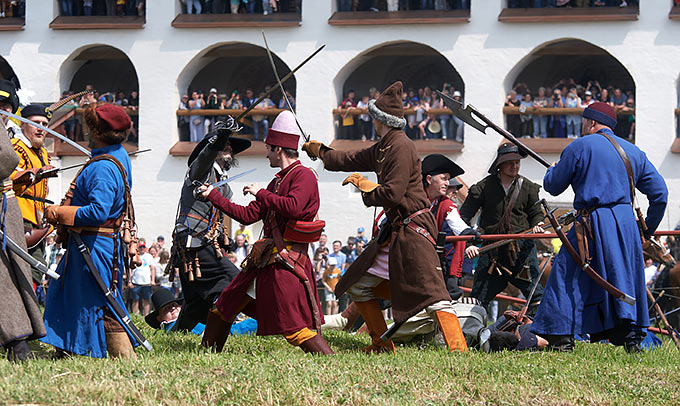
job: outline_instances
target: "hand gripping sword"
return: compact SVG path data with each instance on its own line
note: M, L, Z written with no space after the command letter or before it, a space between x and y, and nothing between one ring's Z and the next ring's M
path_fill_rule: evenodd
M553 212L550 208L546 200L542 198L541 202L549 220L562 243L563 248L566 249L569 254L577 265L596 283L614 297L626 303L633 305L635 304L636 299L621 291L606 280L592 268L588 262L582 259L574 247L568 239L561 226L557 221Z
M464 107L463 104L437 90L436 91L449 109L451 109L455 116L484 134L486 129L490 127L530 156L547 168L551 166L545 159L525 145L509 132L494 123L471 105ZM479 118L483 123L479 122L475 117Z
M296 123L302 135L305 142L308 142L310 139L309 135L307 135L303 129L300 124L297 116L285 92L282 82L280 78L271 52L267 41L266 36L264 31L262 31L262 34L268 57L273 71L276 78L283 97L289 110L293 115ZM316 160L317 158L313 156L312 160Z
M81 152L91 158L91 152L74 141L60 134L55 131L26 118L7 112L3 110L0 110L0 114L20 121L31 125L44 131L65 142L79 150Z

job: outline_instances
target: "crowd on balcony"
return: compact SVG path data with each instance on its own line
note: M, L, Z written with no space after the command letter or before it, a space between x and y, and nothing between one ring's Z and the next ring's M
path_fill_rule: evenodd
M540 108L584 108L596 101L601 101L609 104L614 107L617 112L617 125L614 132L620 137L633 140L635 132L635 101L633 91L611 86L602 86L597 80L589 80L586 85L578 84L572 79L564 79L550 87L542 86L534 90L530 89L525 83L517 83L506 97L504 106L518 108L516 112L506 114L506 129L516 135L524 137L543 138L577 138L581 136L581 113L557 115L540 114Z
M145 11L145 0L59 0L60 16L143 16Z
M435 110L447 108L438 94L434 91L435 87L425 86L417 88L410 88L402 94L402 102L407 118L407 125L404 130L410 139L449 139L462 143L464 123L456 117L450 114L442 114ZM380 92L373 86L368 92L359 98L354 90L349 90L338 108L343 109L336 123L339 128L337 139L362 140L375 140L371 117L366 113L359 114L359 109L366 109L370 100L378 97ZM462 102L462 93L454 88L448 83L444 83L441 87L442 93L450 96L456 100Z
M199 90L183 95L178 106L178 110L232 110L247 109L261 97L271 90L271 86L267 86L257 93L252 88L247 88L243 91L237 90L220 94L216 88L211 88L207 94ZM268 112L267 110L288 108L288 102L295 111L295 99L290 91L286 89L286 98L281 97L279 90L261 101L253 108L253 112L243 121L244 127L241 134L252 134L253 140L262 141L268 130L271 117L276 112ZM207 133L211 131L215 123L226 117L222 115L207 115L202 112L196 114L188 115L178 115L179 139L183 141L199 142Z
M563 7L576 7L580 8L593 7L618 7L639 6L639 0L508 0L508 8L530 8Z
M85 90L91 91L80 97L74 99L62 107L62 109L73 109L84 108L88 105L99 101L103 101L120 105L127 108L131 111L138 111L139 103L138 91L132 91L127 94L121 90L117 91L109 91L100 93L91 85L87 85ZM89 141L86 137L88 132L85 123L80 114L76 113L62 123L63 129L62 133L74 141ZM138 143L138 115L134 114L129 114L133 125L127 142L134 143ZM63 92L61 98L65 98L74 94L73 90Z
M257 13L267 15L283 12L294 12L298 10L297 4L297 0L180 0L183 14L218 14L229 13L233 14L242 13Z
M338 11L388 11L411 10L441 10L470 9L470 0L338 0Z
M25 0L0 0L0 18L10 17L21 18L25 18Z

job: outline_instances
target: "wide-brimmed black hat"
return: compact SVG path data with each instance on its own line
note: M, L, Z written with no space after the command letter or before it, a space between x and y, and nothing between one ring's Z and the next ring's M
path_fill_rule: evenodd
M154 307L154 311L149 313L145 318L146 323L150 326L155 329L160 329L160 323L157 318L158 315L161 308L169 303L176 302L181 305L184 301L183 298L175 298L173 294L167 288L161 288L154 292L151 298Z
M520 160L525 158L528 154L520 149L515 145L511 143L504 143L497 149L497 155L494 161L490 167L488 172L491 174L496 174L500 165L505 162L513 160Z
M16 86L14 82L7 80L0 80L0 101L5 101L9 102L12 107L12 113L16 113L18 109L19 105L19 99L16 93L18 87Z
M450 159L441 154L430 154L423 159L421 167L423 181L427 175L431 175L431 176L443 173L449 173L451 179L455 179L455 177L464 174L464 170Z
M250 140L242 138L237 137L229 136L229 143L232 149L232 155L236 155L241 152L249 148L252 144ZM189 167L193 161L197 158L199 154L203 149L209 142L210 138L216 134L209 133L198 143L191 153L187 163Z

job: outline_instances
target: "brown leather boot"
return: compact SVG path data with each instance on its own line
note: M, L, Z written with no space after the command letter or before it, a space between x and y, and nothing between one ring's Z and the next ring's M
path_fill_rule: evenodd
M347 320L346 324L343 330L347 332L351 332L355 323L358 318L360 314L355 302L353 302L341 313L343 318Z
M110 358L137 359L137 357L131 342L126 332L106 332L105 337L108 354Z
M465 352L468 350L467 343L459 323L457 316L452 313L441 311L436 311L434 314L438 325L442 332L446 345L450 351L456 351Z
M317 333L314 337L303 342L299 347L306 353L310 353L328 355L334 355L334 353L326 341L321 335Z
M380 336L388 329L378 302L377 300L370 300L365 302L355 302L358 309L364 319L370 335L372 339L372 344L369 346L361 350L367 353L374 353L389 352L395 354L396 352L394 344L391 339L385 342L381 340Z
M208 315L208 316L201 344L203 347L211 349L217 352L222 352L227 338L230 333L230 329L236 316L232 317L230 322L224 320L217 310L211 310Z

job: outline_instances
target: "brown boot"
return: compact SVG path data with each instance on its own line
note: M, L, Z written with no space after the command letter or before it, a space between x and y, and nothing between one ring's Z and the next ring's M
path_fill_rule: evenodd
M457 317L451 313L443 311L436 311L434 314L438 325L442 332L446 345L450 351L454 351L467 352L468 347Z
M298 346L306 353L310 353L328 355L333 355L334 353L326 341L321 335L317 333L314 337L305 341Z
M354 302L353 302L341 313L343 318L347 320L346 324L344 327L344 331L351 332L355 323L358 318L360 314L358 308Z
M204 347L214 350L219 353L223 350L226 340L230 333L230 329L236 316L232 317L230 322L225 321L216 309L209 311L209 312L201 344Z
M126 332L106 332L105 337L107 349L110 358L132 359L136 361L137 357L131 342Z
M369 346L361 350L367 353L374 353L389 352L395 354L396 352L394 344L391 339L385 342L381 340L380 336L388 329L378 302L377 300L370 300L365 302L355 302L358 309L364 319L370 335L372 339L372 344Z

